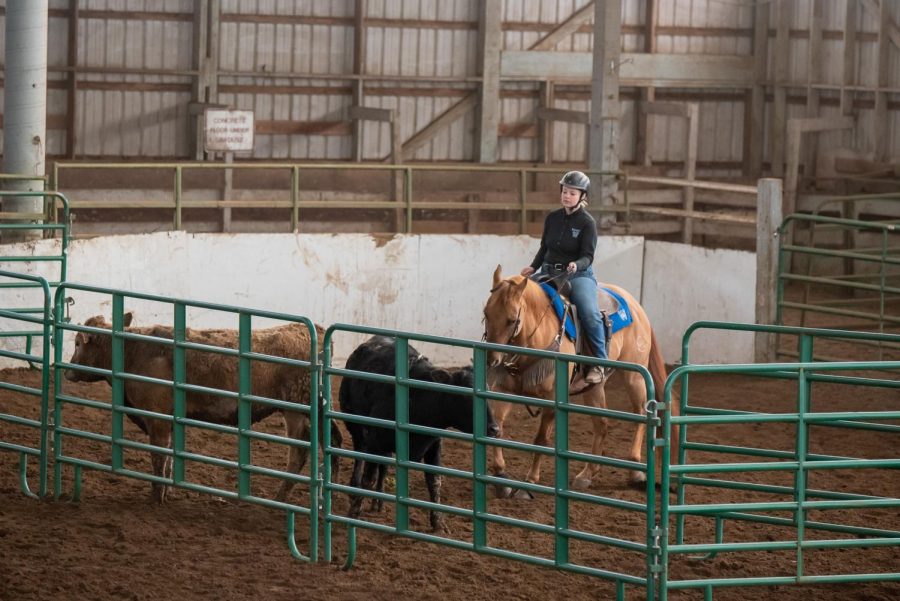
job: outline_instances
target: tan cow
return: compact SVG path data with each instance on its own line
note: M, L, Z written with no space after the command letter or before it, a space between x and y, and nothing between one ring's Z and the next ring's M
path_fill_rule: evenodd
M308 405L310 401L310 372L306 368L253 359L251 395ZM238 392L238 358L212 352L186 350L186 379L188 384L233 392ZM310 335L305 325L293 323L252 332L252 351L258 354L309 361ZM171 345L142 341L125 340L124 372L169 381L173 380L173 349ZM187 391L186 416L192 419L237 426L237 401L233 398ZM126 380L124 386L125 404L130 407L171 415L173 411L172 386ZM76 336L75 351L69 363L104 369L112 369L112 336L104 334L79 332ZM238 331L223 329L188 329L185 338L191 342L234 349L238 347ZM170 421L128 415L148 435L152 445L171 448L172 426ZM310 437L310 419L304 412L283 411L287 437L308 441ZM173 340L173 328L169 326L130 327L133 314L125 313L126 332ZM308 449L291 445L288 452L288 472L299 473L307 461ZM153 475L171 477L172 457L151 452ZM65 378L71 381L97 381L110 378L75 369L66 369ZM281 409L253 402L251 420L255 423ZM152 496L157 502L164 503L168 486L152 483ZM275 499L285 501L295 482L284 479ZM100 315L85 321L86 326L110 329L111 325ZM333 424L332 439L334 446L341 446L341 432ZM322 339L324 331L317 326L318 338Z

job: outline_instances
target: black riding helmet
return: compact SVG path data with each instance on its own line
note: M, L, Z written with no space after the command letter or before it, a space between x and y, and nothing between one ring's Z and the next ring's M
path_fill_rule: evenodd
M566 172L559 182L561 190L563 185L580 190L582 193L582 199L585 199L589 195L590 183L590 179L583 172L575 170L575 171Z

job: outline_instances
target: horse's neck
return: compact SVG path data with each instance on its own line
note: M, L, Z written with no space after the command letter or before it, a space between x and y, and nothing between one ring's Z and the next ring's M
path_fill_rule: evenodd
M523 321L522 331L528 338L525 342L528 347L539 349L543 349L552 343L558 332L560 326L560 322L553 309L549 298L543 289L537 284L532 282L525 289L525 301L527 308L527 315L528 319Z

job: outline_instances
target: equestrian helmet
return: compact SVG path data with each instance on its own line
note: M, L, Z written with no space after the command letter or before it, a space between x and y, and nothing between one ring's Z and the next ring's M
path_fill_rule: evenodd
M565 186L577 189L582 192L584 197L588 196L590 187L590 179L583 172L575 170L565 173L561 180L559 181L560 187Z

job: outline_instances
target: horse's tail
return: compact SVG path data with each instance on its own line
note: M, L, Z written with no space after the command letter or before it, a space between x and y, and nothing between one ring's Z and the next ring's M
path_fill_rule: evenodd
M651 330L651 344L648 362L648 369L652 378L656 392L657 401L661 401L667 376L667 372L664 360L661 353L659 344L652 329ZM679 440L679 428L677 425L672 427L670 454L671 452L671 462L675 463L677 456ZM680 409L680 400L673 391L671 403L671 415L675 416L679 415Z

